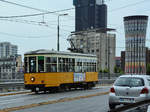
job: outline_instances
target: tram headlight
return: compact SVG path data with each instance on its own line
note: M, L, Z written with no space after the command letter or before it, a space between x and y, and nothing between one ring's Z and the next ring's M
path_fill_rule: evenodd
M33 82L36 80L34 79L36 78L32 77L29 79Z

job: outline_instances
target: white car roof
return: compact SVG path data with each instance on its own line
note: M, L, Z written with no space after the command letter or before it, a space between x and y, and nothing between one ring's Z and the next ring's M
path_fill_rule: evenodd
M148 75L122 75L119 77L135 77L146 78L150 78L150 76Z

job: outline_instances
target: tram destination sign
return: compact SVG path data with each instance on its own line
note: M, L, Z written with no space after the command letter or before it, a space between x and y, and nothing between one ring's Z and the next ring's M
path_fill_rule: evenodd
M74 82L80 82L85 81L85 73L74 73Z

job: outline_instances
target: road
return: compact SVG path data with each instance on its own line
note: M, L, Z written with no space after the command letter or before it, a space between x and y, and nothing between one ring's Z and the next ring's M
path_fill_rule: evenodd
M108 95L103 95L105 96L98 96L85 99L76 100L67 102L52 104L41 106L33 108L21 110L21 112L107 112L109 108L108 107ZM20 112L20 110L18 111L13 111L16 112Z
M1 110L5 109L14 110L10 108L17 107L19 108L17 111L13 111L16 112L30 112L28 111L37 112L42 112L40 111L49 112L73 112L77 111L82 112L107 112L108 110L108 95L100 95L91 97L83 98L78 98L81 96L86 96L99 93L110 91L109 90L110 87L101 87L99 88L95 88L91 90L80 90L65 92L49 94L36 94L38 95L32 94L26 94L16 95L6 96L0 97L0 108ZM41 104L44 102L48 102L50 101L57 101L55 104L55 102L50 104L39 105L32 108L31 109L32 105L30 107L23 110L20 109L20 106L21 106L40 103ZM61 100L62 99L66 99L69 98L77 98L73 100L61 101ZM58 102L59 100L60 100L60 102Z

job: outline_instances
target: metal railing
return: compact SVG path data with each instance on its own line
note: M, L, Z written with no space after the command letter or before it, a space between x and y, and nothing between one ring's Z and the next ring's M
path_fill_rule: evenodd
M3 72L0 72L0 82L16 82L23 81L24 77L24 73L22 72L15 72L11 73L5 72L1 73Z
M98 75L99 79L115 79L121 75L123 74L115 73L111 74L113 73L99 73Z

